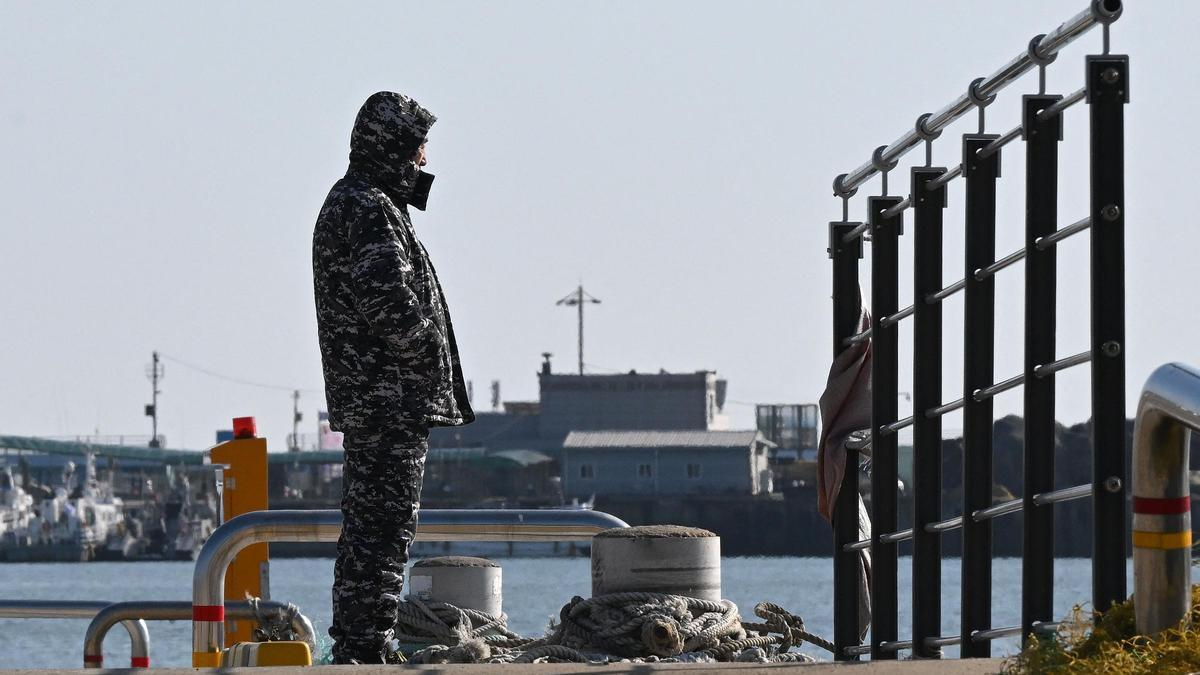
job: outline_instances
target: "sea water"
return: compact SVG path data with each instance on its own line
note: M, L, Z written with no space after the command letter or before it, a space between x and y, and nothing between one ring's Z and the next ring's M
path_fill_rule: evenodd
M190 600L193 565L187 562L115 562L107 563L60 563L0 564L0 599L87 600L121 601L140 600ZM829 558L731 557L722 559L722 595L737 604L743 616L751 616L756 602L769 600L804 618L808 631L832 639L832 564ZM512 630L527 636L542 634L559 609L575 595L590 596L590 570L587 558L515 558L499 560L503 568L504 607ZM0 668L77 668L81 666L86 619L0 619ZM333 560L327 559L282 559L271 561L270 589L273 600L295 603L314 624L324 653L328 652ZM993 627L1020 624L1021 559L1006 558L993 561ZM189 621L165 622L149 622L151 665L156 666L191 666L191 626ZM1054 617L1066 617L1074 605L1088 602L1092 590L1089 559L1062 559L1055 562ZM942 635L957 635L961 592L959 559L946 559L942 569ZM900 559L899 640L910 637L911 559ZM110 667L125 667L129 660L129 638L119 625L111 629L104 644L104 664ZM993 642L993 656L1011 655L1020 647L1017 638ZM806 644L801 650L826 660L831 656L818 647ZM957 656L956 648L947 648L946 656Z

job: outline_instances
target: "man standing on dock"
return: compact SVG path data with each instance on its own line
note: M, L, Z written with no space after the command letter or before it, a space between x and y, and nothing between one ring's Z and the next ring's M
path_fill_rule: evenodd
M426 137L436 118L410 98L396 93L380 92L370 96L359 111L352 133L349 170L331 189L316 222L313 244L313 267L318 329L331 427L344 432L343 525L335 568L331 633L334 663L383 663L387 654L402 590L404 568L415 529L429 427L464 425L475 419L467 396L449 312L436 273L414 230L407 207L424 210L433 176L421 170L426 164Z

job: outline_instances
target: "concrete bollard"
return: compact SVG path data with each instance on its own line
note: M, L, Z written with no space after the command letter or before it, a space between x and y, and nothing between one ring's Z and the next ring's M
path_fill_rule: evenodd
M648 592L678 595L717 601L721 599L720 554L720 538L712 532L697 528L669 525L656 525L609 529L594 536L591 553L593 596L623 592Z
M414 563L409 574L408 593L424 601L444 602L462 608L474 609L493 615L502 614L502 582L500 565L493 561L481 558L461 556L444 556L422 559Z

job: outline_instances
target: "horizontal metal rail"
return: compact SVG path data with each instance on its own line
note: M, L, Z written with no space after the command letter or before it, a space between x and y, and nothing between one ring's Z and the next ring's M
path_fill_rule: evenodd
M978 150L975 154L982 159L987 158L999 151L1004 146L1021 137L1023 132L1023 126L1019 125L994 140L988 145Z
M82 618L91 619L101 610L113 603L109 601L69 601L47 600L7 600L0 600L0 619L7 618Z
M1068 226L1046 236L1040 237L1035 240L1035 246L1040 250L1045 250L1056 243L1088 228L1091 226L1091 216L1082 219Z
M1036 505L1042 505L1068 501L1086 497L1092 495L1092 488L1091 484L1086 484L1034 495L1033 500ZM1023 499L1017 498L982 509L977 510L972 513L972 519L976 522L980 522L1023 510ZM932 533L938 533L950 531L962 527L962 516L957 516L952 518L925 525L925 531ZM880 539L890 536L896 536L896 542L913 536L911 529L889 535L882 535ZM908 534L904 537L898 537L902 534Z
M1091 356L1090 352L1085 352L1050 363L1037 366L1034 371L1036 377L1040 378L1073 366L1088 362ZM988 387L976 390L971 397L977 402L981 402L998 394L1020 386L1025 383L1025 374L1020 374Z
M866 329L866 330L846 338L844 342L846 346L850 346L866 340L870 338L872 334L872 329Z
M982 281L994 275L998 272L1022 260L1026 257L1027 253L1026 249L1020 249L991 264L986 267L978 269L973 273L976 280Z
M1038 113L1038 117L1039 121L1044 121L1053 117L1061 113L1072 106L1086 99L1087 88L1083 87L1065 97L1061 100Z
M870 225L868 222L863 222L858 225L845 234L842 238L843 242L848 243L852 242L858 238L869 229Z
M880 536L880 541L884 543L894 543L907 540L913 538L913 528L908 529L886 534Z
M973 400L977 402L981 402L995 396L1000 393L1013 389L1023 384L1025 380L1024 374L1020 374L988 387L976 390L972 395Z
M913 538L913 529L909 528L901 531L880 535L879 540L883 543L894 543L907 540ZM843 546L843 551L855 551L864 550L870 547L872 541L870 538L849 543Z
M972 641L980 642L1021 635L1022 631L1022 627L1017 625L972 632ZM1057 630L1060 624L1059 622L1039 622L1033 623L1033 630L1041 632L1051 632Z
M1040 378L1079 365L1089 362L1092 358L1092 352L1090 350L1052 362L1048 364L1040 365L1034 369L1034 375Z
M909 208L910 208L912 203L911 196L910 196L903 199L895 205L883 211L881 215L885 218L889 219L899 215Z
M872 648L868 645L853 645L848 647L844 650L846 655L851 656L857 656L869 654Z
M915 305L911 305L893 314L885 317L880 322L883 327L889 327L896 324L900 321L913 315L915 311Z
M942 187L962 175L963 167L959 164L938 177L926 183L926 191L934 191Z
M912 640L902 640L900 641L886 641L881 643L880 646L881 651L886 652L896 652L912 648Z
M1033 495L1033 502L1039 506L1089 497L1093 494L1093 487L1090 483Z
M981 522L992 519L999 516L1021 511L1023 508L1023 501L1020 497L985 508L976 510L972 514L972 519L976 522Z
M1022 627L1018 625L1016 626L1010 626L985 630L974 631L971 635L972 640L976 642L981 642L1013 636L1019 636L1022 632Z
M891 434L908 427L914 423L913 415L897 421L880 427L881 433L885 435Z
M955 516L955 517L925 525L926 532L935 533L950 531L962 527L963 520L962 516Z
M957 635L952 636L944 636L927 638L924 643L929 648L937 649L941 647L957 645L961 643L961 636Z
M1122 7L1118 0L1093 0L1086 9L1043 36L1031 42L1028 48L989 76L974 81L963 94L936 112L920 116L916 124L903 135L888 145L877 150L871 160L846 174L839 175L834 181L834 193L838 196L849 196L875 174L892 166L905 154L926 140L936 136L952 123L976 107L989 103L998 92L1036 66L1039 61L1043 63L1052 58L1068 44L1097 25L1112 23L1121 15Z
M926 297L927 304L934 304L964 289L966 284L966 279L962 279L936 292L931 294Z
M963 407L964 403L964 399L958 399L958 400L944 404L926 411L926 416L931 419L959 409Z

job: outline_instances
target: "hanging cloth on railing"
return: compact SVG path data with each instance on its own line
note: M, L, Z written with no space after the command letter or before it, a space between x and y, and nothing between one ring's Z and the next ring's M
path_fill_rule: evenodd
M831 521L834 507L847 469L845 443L853 432L871 427L871 339L865 339L845 347L834 360L829 373L826 388L820 399L822 431L818 455L818 510L825 519ZM859 324L859 331L867 331L871 323L869 314L864 307Z
M820 398L822 433L818 453L818 510L825 519L831 521L846 471L857 472L858 467L847 467L846 443L853 432L871 428L871 339L864 339L845 347L835 358L830 370L825 391ZM860 634L864 637L870 622L870 582L871 561L869 549L863 549L859 557L859 602ZM869 514L860 495L857 499L859 540L871 538L871 523ZM857 330L861 333L871 327L871 317L864 306ZM869 455L869 447L860 451Z

